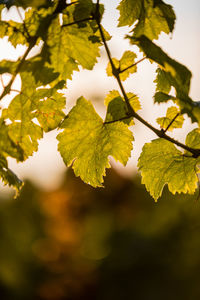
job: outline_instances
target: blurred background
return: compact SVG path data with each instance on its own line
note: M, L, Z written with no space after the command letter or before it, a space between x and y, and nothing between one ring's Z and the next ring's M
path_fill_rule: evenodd
M137 123L133 128L135 138L133 154L126 169L112 161L112 169L108 169L104 189L94 189L75 178L71 169L67 170L57 150L56 131L48 133L39 145L39 151L23 164L16 164L14 160L9 161L11 168L26 182L19 198L13 199L12 191L2 187L0 191L0 300L119 300L161 300L195 300L200 299L200 217L199 190L192 196L172 196L165 187L162 198L156 204L141 184L141 179L136 171L137 159L144 143L156 137L141 125ZM172 36L162 35L157 43L171 56L188 67L193 72L191 96L194 100L199 100L200 40L199 36L200 20L200 0L169 0L165 2L174 6L177 17L176 27ZM105 71L107 60L105 53L102 48L102 56L92 72L84 70L74 74L72 82L67 82L68 87L66 91L67 105L66 111L70 110L78 97L82 95L92 101L99 114L104 118L105 112L103 102L108 91L118 88L114 79L108 78ZM156 66L145 61L138 66L138 73L130 77L125 84L126 90L139 95L142 105L141 115L156 126L155 118L164 115L169 105L153 105L154 82ZM122 38L131 28L116 28L118 15L114 8L120 1L101 0L105 5L104 25L113 37L109 44L114 57L119 58L125 50L130 49L138 53L138 60L141 55ZM5 38L0 41L0 59L16 59L25 51L24 47L20 46L14 49ZM196 125L186 121L183 129L176 130L171 134L183 142L185 135ZM18 20L15 11L11 9L3 17ZM19 77L15 82L16 88L20 86Z
M83 183L68 170L63 178L63 182L56 190L49 192L43 190L29 181L26 182L20 197L14 200L10 197L0 197L0 294L2 300L95 300L122 300L126 299L149 300L177 300L200 299L199 281L200 277L200 204L198 198L198 191L193 197L183 196L173 197L165 188L163 196L158 203L154 202L141 184L138 176L131 179L124 178L112 169L108 172L104 189L95 189Z

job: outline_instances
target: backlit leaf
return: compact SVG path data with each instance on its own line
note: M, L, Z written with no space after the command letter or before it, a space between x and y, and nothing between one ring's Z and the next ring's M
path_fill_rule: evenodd
M138 166L142 176L142 183L145 184L146 188L150 193L152 197L156 200L161 196L164 186L167 185L169 189L173 194L178 193L187 193L192 194L195 192L198 183L197 170L198 159L192 157L184 156L182 152L177 149L172 143L166 140L162 139L156 139L151 142L144 145L142 152L139 159Z
M173 107L169 107L167 111L166 117L158 118L157 117L157 122L161 127L162 129L166 129L170 124L170 128L169 126L168 131L171 131L176 128L182 128L184 120L183 114L182 116L176 107L172 106ZM173 120L173 124L172 122Z
M36 101L36 104L37 110L35 114L40 124L44 131L48 131L56 128L60 123L64 117L65 115L63 111L64 107L65 109L66 100L64 96L53 89L41 89L36 92L36 99L41 99L39 100L41 101Z
M120 96L119 92L115 90L111 91L105 98L105 105L108 107L105 121L108 122L117 121L115 120L120 120L126 124L131 125L135 124L134 123L132 118L128 117L128 111L127 106L124 99ZM139 100L137 96L132 93L127 93L128 98L130 103L134 110L135 111L137 111L141 108Z
M138 20L140 16L142 7L142 2L144 1L138 0L122 0L119 5L118 8L120 12L120 15L119 22L118 26L123 26L128 25L130 26L135 23L134 22Z
M15 22L11 20L7 22L3 21L0 21L0 38L3 38L4 36L8 36L8 39L12 44L15 48L18 44L27 45L27 39L24 33L22 32L24 31L23 24L21 23Z
M198 128L197 128L193 130L189 133L188 134L186 138L186 145L192 148L196 149L200 149L200 129Z
M55 19L49 29L47 43L50 48L50 51L51 67L53 67L55 71L56 72L60 73L60 79L71 79L71 74L72 76L73 71L78 70L78 68L77 64L74 59L70 56L67 55L67 50L70 45L67 37L62 30L59 23L59 19Z
M12 122L8 127L9 136L15 144L20 146L23 150L23 159L25 160L28 156L32 155L34 151L37 151L38 147L38 141L43 135L43 131L48 131L53 129L57 127L60 123L64 117L63 109L64 109L66 101L62 94L58 93L56 89L53 88L49 89L40 89L36 90L34 78L31 73L27 72L21 72L22 84L22 88L18 95L14 97L7 109L3 109L3 118L8 119ZM34 118L37 118L40 124L40 126L34 123Z
M108 158L110 155L114 157L116 161L120 161L122 164L126 165L132 149L132 145L133 137L127 126L121 122L118 122L110 124L104 124L102 120L95 111L91 103L82 97L77 100L76 106L72 109L62 125L64 131L58 135L59 144L58 148L65 163L68 166L72 165L76 176L80 176L83 181L95 187L98 186L102 186L103 181L103 177L105 174L105 168L109 168L110 166Z
M17 193L19 192L23 185L23 183L8 167L7 161L4 157L0 156L0 177L3 182L6 186L7 183L8 185L14 187L16 189Z
M2 117L0 120L0 156L4 156L5 157L9 156L14 158L18 161L23 161L23 151L21 147L13 142L11 138L9 136L9 126L6 125Z
M118 8L120 12L119 26L129 25L133 25L137 20L137 22L133 31L133 35L136 37L143 35L147 36L150 40L157 39L159 35L162 31L168 34L173 31L174 27L175 19L175 15L172 6L166 4L161 0L122 0Z
M171 95L166 94L162 92L156 92L154 95L154 101L155 103L159 103L166 102L170 100L176 100L174 99L176 98Z
M130 51L125 51L121 59L119 60L118 60L115 58L112 59L115 66L115 67L121 71L120 75L120 79L123 81L127 79L131 73L133 73L137 71L137 67L136 65L131 67L135 62L135 58L138 56L136 54ZM110 62L109 62L106 70L108 76L113 76L112 69Z
M156 79L154 81L156 84L156 91L162 92L168 94L170 92L171 88L170 79L170 75L166 72L163 70L159 68L157 68L156 72L157 74Z
M1 61L0 62L0 74L2 74L6 73L13 74L15 72L16 68L19 63L18 61L13 61L3 60Z

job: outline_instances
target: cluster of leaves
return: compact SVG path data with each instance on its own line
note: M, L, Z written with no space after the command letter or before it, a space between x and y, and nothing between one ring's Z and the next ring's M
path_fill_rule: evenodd
M142 175L142 181L156 201L161 194L166 183L172 193L193 193L197 187L198 179L197 175L200 152L200 130L196 129L188 134L185 145L167 136L166 132L175 128L181 128L184 120L182 115L186 113L193 122L200 123L200 106L189 97L191 73L188 69L171 58L158 46L152 41L158 38L161 32L168 34L173 31L175 22L175 15L172 7L161 0L122 0L118 7L120 14L118 26L131 26L132 30L127 37L133 45L137 45L144 54L144 58L140 61L136 60L137 55L131 51L125 51L120 60L112 58L107 42L111 37L101 24L104 7L99 1L85 0L70 1L60 0L27 1L21 0L2 0L0 4L0 13L2 17L5 10L14 6L21 18L21 22L5 21L1 18L0 25L0 38L7 36L10 43L15 47L19 44L25 45L27 49L23 57L16 61L1 60L0 65L0 73L2 77L3 90L0 100L13 91L17 93L8 106L1 111L0 124L1 137L0 142L0 176L3 181L19 190L23 184L8 167L7 158L12 157L19 161L24 161L38 149L38 141L45 132L56 129L62 129L57 138L59 142L58 149L66 165L72 165L76 176L80 176L83 181L95 187L102 186L105 169L110 167L109 156L113 156L118 161L125 165L131 154L133 138L133 134L129 127L134 124L133 119L137 119L156 133L160 138L145 145L140 156L138 165ZM105 47L109 60L107 71L108 76L114 76L118 82L121 94L117 91L112 91L107 95L105 102L107 113L104 122L93 108L91 102L82 97L78 99L76 104L67 116L63 111L67 102L61 90L66 87L67 80L71 80L74 71L79 71L80 66L91 71L100 56L100 46ZM137 62L147 59L157 64L156 87L154 102L161 103L171 100L177 105L168 109L166 116L156 120L162 129L156 129L138 115L137 111L141 108L138 97L134 94L125 92L122 82L133 73L137 72ZM11 89L17 75L21 77L21 89L18 91ZM40 53L34 56L28 55L34 47L39 45ZM10 74L10 82L4 87L3 78L4 73ZM177 149L175 145L183 147L184 152ZM171 89L175 89L175 95L170 95ZM24 16L20 15L24 8Z

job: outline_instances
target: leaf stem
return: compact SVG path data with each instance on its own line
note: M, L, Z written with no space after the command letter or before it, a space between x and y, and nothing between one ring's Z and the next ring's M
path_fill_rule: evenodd
M18 15L19 15L19 17L21 20L23 24L24 31L26 32L28 38L30 38L30 35L28 31L25 23L20 11L19 7L16 7Z
M176 119L180 114L181 113L177 113L175 116L168 125L165 130L163 130L165 134L167 131Z
M129 66L121 70L119 70L119 73L122 73L135 66L146 59L147 57L146 56L142 58L136 62Z
M139 121L151 130L160 138L162 138L169 141L185 150L190 152L191 154L192 152L192 157L196 158L200 156L200 149L196 149L189 147L186 145L174 139L167 135L166 134L163 130L159 130L153 126L136 113L130 104L128 97L121 81L119 74L120 74L120 70L116 68L114 64L112 59L110 50L107 44L102 27L100 21L100 19L96 17L96 21L99 29L102 41L108 57L110 63L112 68L112 71L113 75L116 79L120 88L122 94L125 100L129 113L131 116ZM97 6L99 6L99 1L97 0Z
M35 46L37 38L32 38L31 42L30 43L28 48L27 48L16 69L8 84L5 86L3 91L1 95L0 96L0 100L2 100L4 96L10 93L11 89L11 87L17 75L20 71L28 55L34 46Z
M3 80L2 73L0 77L2 87L4 90L5 86Z
M81 20L79 20L66 24L62 25L62 27L65 27L77 24L82 22L91 21L89 20L94 20L94 18L93 17L89 17Z

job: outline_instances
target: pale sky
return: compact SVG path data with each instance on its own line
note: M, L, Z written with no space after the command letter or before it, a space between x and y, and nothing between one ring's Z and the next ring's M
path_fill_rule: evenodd
M191 97L195 100L200 100L200 84L199 80L200 60L200 39L199 35L200 23L200 0L168 0L166 2L174 7L177 18L175 30L172 36L162 35L156 43L162 47L171 57L184 64L192 71L193 75L191 89ZM45 138L39 142L39 151L25 162L18 164L12 159L9 160L10 168L21 178L29 178L33 180L42 187L49 188L53 188L58 185L66 168L57 150L56 130L45 135ZM73 80L68 82L68 90L66 91L67 103L67 111L70 109L76 99L82 95L91 101L100 96L94 103L95 107L103 118L105 111L100 103L103 103L104 98L109 91L118 88L116 81L106 75L105 69L107 64L107 58L102 50L103 56L92 72L85 70L74 74ZM158 106L153 104L152 98L154 91L155 66L147 62L142 62L138 67L138 73L130 77L124 84L127 92L133 92L139 95L143 109L140 114L154 125L157 126L155 121L156 117L163 116L167 110L167 105ZM119 1L102 0L106 8L104 20L104 26L112 36L112 40L109 43L113 56L119 58L125 50L129 49L134 51L136 49L129 45L128 41L123 39L123 36L128 33L129 27L120 28L116 28L118 16L118 13L112 7L118 5ZM125 168L117 164L117 168L127 176L132 176L136 169L137 159L144 143L157 137L141 124L136 123L133 129L135 139L133 153L127 167ZM24 53L24 47L19 46L15 49L5 40L0 40L0 60L7 58L13 60ZM173 136L183 141L186 133L196 126L189 123L191 122L185 122L184 130L180 129L175 130ZM14 84L19 88L19 81ZM15 11L11 11L12 18Z

